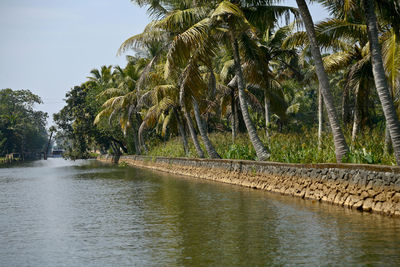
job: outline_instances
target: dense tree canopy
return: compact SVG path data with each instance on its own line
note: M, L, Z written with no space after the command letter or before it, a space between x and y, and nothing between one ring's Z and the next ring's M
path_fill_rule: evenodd
M23 154L27 152L41 152L47 142L46 121L48 114L41 111L36 111L33 105L42 103L41 98L28 90L22 90L2 89L0 92L0 156L10 153L19 153Z
M324 0L319 1L331 12L332 18L321 22L314 22L304 0L297 0L299 9L280 5L278 1L193 0L183 1L170 0L156 1L131 1L147 8L152 20L141 33L128 38L119 49L120 54L133 49L136 53L136 57L129 57L126 68L106 66L93 70L88 80L67 94L67 106L54 117L72 148L80 156L96 147L117 154L125 152L173 156L221 157L296 162L342 161L392 164L399 161L399 142L400 131L396 110L399 114L400 64L399 7L390 0L372 0L354 1ZM396 158L391 151L392 139ZM281 17L286 24L278 23ZM181 146L175 144L180 139Z

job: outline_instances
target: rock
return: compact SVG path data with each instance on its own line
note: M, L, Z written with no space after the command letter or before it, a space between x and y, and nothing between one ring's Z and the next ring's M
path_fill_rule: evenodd
M352 207L352 208L357 209L361 209L363 204L363 202L364 201L360 200L359 201L355 203Z
M373 207L374 203L372 198L368 198L364 200L362 208L365 211L371 211L372 207Z
M360 196L361 199L365 199L369 197L369 193L365 191L363 191Z
M376 196L378 193L371 189L368 190L369 197L373 197L372 198Z
M385 213L390 214L392 210L392 203L387 202L383 202L382 207L382 211Z
M375 202L372 208L372 210L379 213L382 212L382 202Z
M400 212L400 203L393 203L393 210L396 211Z
M342 203L341 198L342 200L342 193L340 192L338 192L337 195L336 195L334 200L333 203L337 205L341 205Z
M375 199L374 197L375 201L386 201L386 197L385 193L381 192L383 193L381 193L376 196L375 195Z
M392 198L392 201L395 203L400 203L400 193L395 193Z
M345 200L343 205L346 207L351 207L352 201L351 196L348 196Z
M334 202L336 195L336 190L335 190L331 192L330 192L328 196L326 201L331 203Z

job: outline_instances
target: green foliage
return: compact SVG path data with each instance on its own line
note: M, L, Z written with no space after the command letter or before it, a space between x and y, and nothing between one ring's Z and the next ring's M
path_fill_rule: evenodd
M304 129L295 133L274 133L270 139L270 150L271 156L270 161L276 162L295 163L332 163L336 162L333 143L331 134L324 134L322 137L322 145L321 150L318 150L317 129ZM378 128L370 130L367 134L360 136L359 141L347 157L344 162L351 163L382 164L391 165L395 165L395 160L393 155L389 155L384 152L384 131ZM254 149L251 144L246 135L242 135L238 136L233 145L230 133L215 133L210 135L210 139L217 151L223 158L232 159L255 160L256 156ZM167 142L159 143L154 143L151 147L148 155L154 156L177 157L185 157L180 138L173 138ZM191 155L195 155L195 151L191 142ZM350 140L350 131L347 131L346 138ZM263 137L264 143L267 143L266 138Z
M271 137L271 161L291 163L311 163L332 162L336 162L333 143L331 135L323 135L323 145L320 151L318 151L318 141L316 130L304 130L304 131L292 133L274 133Z
M344 157L342 161L346 163L360 163L375 164L379 163L379 158L374 156L371 152L367 152L365 148L361 149L358 149L350 150L350 152Z
M47 141L47 134L45 126L46 124L47 114L41 111L37 111L33 108L35 104L41 104L42 102L41 98L28 90L20 90L2 89L0 92L0 155L11 153L38 152L42 151Z
M224 153L223 158L232 159L255 160L256 158L256 154L251 144L245 145L241 145L233 144L229 146L229 147L225 154Z

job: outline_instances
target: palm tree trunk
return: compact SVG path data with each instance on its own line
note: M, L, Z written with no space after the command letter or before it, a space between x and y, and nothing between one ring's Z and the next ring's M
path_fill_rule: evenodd
M231 97L231 121L232 137L232 141L234 144L237 135L238 129L238 120L236 103L235 98L235 87L237 87L237 76L233 76L235 77L229 82L227 86L231 89L230 95Z
M217 83L215 75L213 68L210 65L208 68L210 73L208 83L208 95L207 99L209 103L214 102L215 102L215 99L217 87ZM207 112L205 116L205 123L204 123L207 134L209 131L209 123L210 119L212 116L211 112ZM221 112L220 105L215 105L215 117L219 119L221 118Z
M231 92L231 121L232 137L232 141L234 144L237 134L237 113L235 99L234 93L234 89L232 87Z
M53 131L50 131L50 136L46 147L45 154L45 160L47 160L47 156L48 154L51 141L53 133ZM22 156L23 154L23 150L21 154Z
M133 140L135 149L135 153L138 155L140 155L140 147L138 138L137 131L136 127L132 127Z
M322 140L323 122L323 99L321 89L319 86L318 97L318 150L320 151L322 147Z
M140 155L142 152L141 142L139 132L140 127L143 121L139 113L135 111L136 122L135 126L133 130L135 132L134 135L135 137L136 135L137 151L138 155ZM140 125L139 128L136 126Z
M342 121L344 125L348 125L350 121L350 117L349 100L349 86L346 85L343 90L342 101L342 108L341 112L342 117Z
M143 136L143 132L146 126L146 122L144 121L143 121L140 126L138 132L138 136L140 147L142 147L147 154L148 150L145 144L145 142Z
M112 158L112 162L114 163L118 163L121 153L119 149L119 146L113 141L111 141L111 146L114 153L113 152Z
M207 152L210 158L221 158L219 154L216 151L214 147L208 137L206 129L203 122L202 121L198 104L195 98L193 97L192 97L194 112L199 131L204 144Z
M184 99L184 88L181 86L179 94L179 99L181 107L189 129L190 134L192 139L197 153L199 158L204 158L204 152L201 147L199 143L195 129L191 118L187 111L186 105Z
M208 83L209 82L208 86L209 88L209 98L212 100L214 100L215 97L217 84L216 83L216 78L213 70L212 67L209 67L209 72L210 74L209 79Z
M269 63L267 60L266 65L266 71L267 73L265 78L267 87L264 93L264 100L265 118L265 124L266 128L265 129L267 138L268 138L269 141L269 133L268 128L270 124L270 108L269 110L270 105L270 101L268 97L267 96L267 90L270 89L270 82L268 74L269 68Z
M370 45L371 59L375 84L384 113L392 142L397 165L400 165L400 125L389 90L385 74L380 46L378 39L378 28L376 16L374 10L374 2L371 0L363 0L363 4L366 16L368 36Z
M355 141L360 128L361 120L361 114L360 109L361 111L360 102L361 102L360 95L360 87L357 87L355 94L354 116L354 117L352 133L352 137L351 142L353 147L355 142Z
M130 114L129 118L130 122L130 129L132 133L133 143L136 155L140 155L140 147L138 137L137 120L136 122Z
M313 22L307 5L305 0L296 0L302 18L305 25L306 31L310 42L310 46L313 59L314 59L316 71L321 89L329 121L331 127L334 140L336 158L337 162L342 162L343 156L347 154L349 150L342 131L336 112L333 101L333 98L329 86L329 81L326 73L324 67L320 50L317 44L315 31Z
M264 92L264 104L265 114L265 118L266 130L265 128L267 138L269 139L270 135L269 133L270 121L270 101L268 97L267 96L266 92Z
M174 107L173 111L176 118L177 119L178 129L182 139L182 142L186 157L187 156L189 156L189 149L188 142L184 128L179 114L175 108Z
M388 127L385 127L385 153L386 153L390 155L393 153L393 148L391 140L390 133Z
M243 75L240 59L238 42L232 32L231 34L231 41L233 50L234 58L235 69L237 78L238 89L239 93L239 100L243 118L246 126L249 137L257 154L258 160L263 161L269 159L270 155L264 145L259 138L254 125L250 117L246 100L244 89L245 87Z

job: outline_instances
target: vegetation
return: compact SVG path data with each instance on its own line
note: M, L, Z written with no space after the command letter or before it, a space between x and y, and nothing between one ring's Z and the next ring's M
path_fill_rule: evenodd
M13 153L19 153L20 157L30 157L33 153L42 152L47 143L46 121L48 114L34 109L34 105L42 103L41 98L28 90L20 90L2 89L0 92L0 162L4 162L8 160L3 156Z
M291 163L332 163L336 162L333 142L331 134L324 134L322 137L323 146L318 149L318 143L315 141L317 137L317 131L313 129L311 130L302 130L301 132L283 133L274 132L269 138L271 142L269 149L271 154L271 161ZM381 139L385 129L366 129L367 134L360 136L358 141L343 161L347 163L379 164L392 165L396 163L393 155L386 154L384 144ZM257 160L256 154L246 135L240 134L237 138L234 144L232 144L230 135L226 133L213 133L209 135L211 142L215 145L216 150L223 158L232 159ZM167 142L156 141L152 144L148 155L153 156L176 157L184 157L185 155L179 138L175 137ZM195 156L195 151L193 145L190 142L190 155ZM266 143L267 137L260 132L261 139ZM347 131L345 135L347 140L350 138L351 131Z
M152 20L142 32L127 39L118 50L120 54L132 49L137 53L134 57L128 55L126 68L106 66L92 70L88 80L72 89L67 95L67 104L54 118L60 130L56 138L62 139L71 158L86 158L90 151L97 150L118 155L122 153L173 156L250 159L300 163L337 162L400 164L400 125L398 120L400 87L400 51L399 22L400 8L394 0L367 0L359 1L319 0L333 15L329 19L315 24L304 0L296 0L299 9L280 5L278 1L264 0L211 0L179 0L138 0L131 2L147 7ZM277 23L283 18L285 25Z

